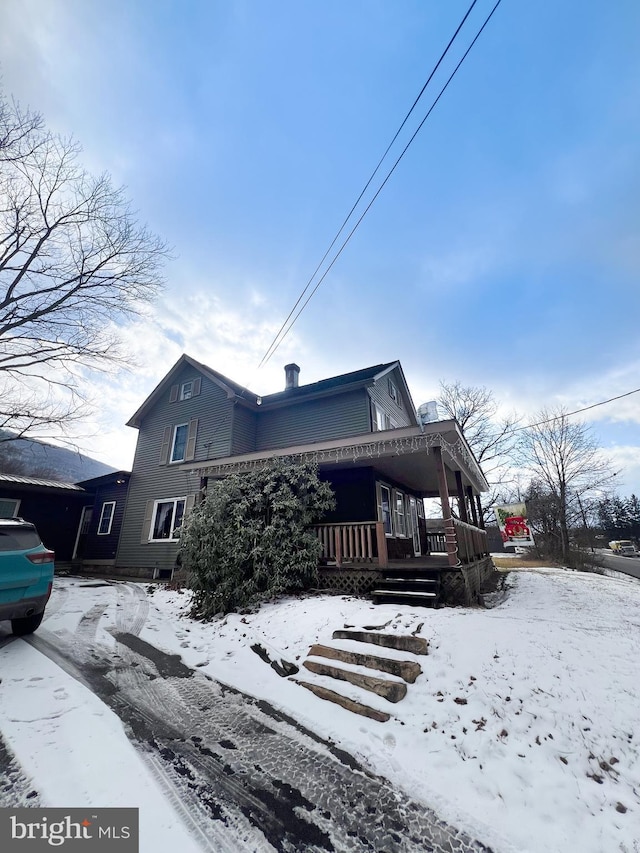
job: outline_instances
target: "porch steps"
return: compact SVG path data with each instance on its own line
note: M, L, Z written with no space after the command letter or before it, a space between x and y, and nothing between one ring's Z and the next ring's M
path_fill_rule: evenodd
M386 570L384 578L371 593L375 603L401 602L419 606L438 607L440 602L440 573L432 570L408 569Z
M298 678L291 679L319 697L360 715L383 722L390 718L390 714L381 708L372 707L361 700L363 691L368 691L386 702L397 703L407 695L407 684L413 684L422 671L419 661L402 658L397 652L409 653L413 656L428 654L428 644L425 638L382 633L364 630L339 630L332 633L333 640L346 640L353 644L363 644L357 651L333 645L316 644L311 646L302 667L320 678L316 683ZM350 696L326 686L328 678L335 679ZM370 645L392 650L387 655L373 654ZM392 677L382 678L380 673L388 674Z

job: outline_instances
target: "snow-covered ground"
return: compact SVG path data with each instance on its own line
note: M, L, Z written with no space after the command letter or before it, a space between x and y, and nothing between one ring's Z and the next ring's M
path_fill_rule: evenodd
M638 723L640 704L640 582L553 569L511 572L508 598L494 609L414 609L408 606L378 605L346 596L308 596L266 605L254 614L228 616L202 625L185 615L190 593L157 588L149 594L149 610L140 637L158 647L181 655L186 664L271 703L421 800L436 808L444 819L462 827L500 852L633 853L640 851L640 759ZM117 718L81 686L21 639L0 647L0 733L40 792L43 805L141 806L141 850L194 850L196 843L180 831L157 777L127 742ZM396 706L368 692L342 683L338 689L365 704L392 713L386 724L368 720L322 700L289 679L281 678L249 648L259 642L272 655L301 665L315 641L347 649L352 642L332 640L332 631L346 627L377 627L387 633L414 634L429 639L429 656L417 658L424 671ZM108 598L110 603L96 636L105 643L115 642L106 629L116 623L124 586L92 587L77 579L59 579L44 631L73 632L83 614ZM336 683L301 669L299 677L336 689ZM412 655L371 648L375 653L410 659ZM161 830L149 828L158 819Z

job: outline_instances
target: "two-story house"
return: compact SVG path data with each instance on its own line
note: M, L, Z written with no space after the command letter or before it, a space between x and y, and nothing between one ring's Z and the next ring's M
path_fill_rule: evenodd
M424 567L461 572L461 567L483 565L487 554L479 495L487 489L486 481L457 424L451 420L420 424L400 363L396 360L306 385L299 384L300 368L294 364L285 366L285 390L261 397L184 354L127 423L139 432L116 560L119 570L169 577L176 563L179 546L176 530L212 479L251 469L278 455L317 462L321 477L330 482L336 495L336 509L315 528L323 546L324 584L355 593L378 588L386 570ZM436 532L426 524L423 498L439 497L443 508L442 524ZM457 518L451 513L451 495L456 498ZM442 544L442 554L432 554L436 540Z

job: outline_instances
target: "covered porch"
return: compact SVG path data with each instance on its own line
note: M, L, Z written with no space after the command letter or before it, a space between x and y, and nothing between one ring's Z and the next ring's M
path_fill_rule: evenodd
M480 468L455 421L448 420L424 425L384 431L350 439L349 444L320 450L317 459L321 475L334 485L338 503L336 513L314 528L322 546L322 562L339 568L351 565L375 565L382 569L391 568L399 560L410 560L415 567L422 563L453 568L474 562L488 555L480 494L489 488ZM423 500L427 498L438 498L442 512L441 519L426 519ZM362 484L359 488L354 484L359 475Z
M488 551L480 495L489 489L483 474L456 422L449 420L412 427L404 427L274 450L267 453L252 453L194 467L204 488L208 477L217 478L263 465L268 458L278 457L317 464L320 476L331 484L336 495L337 509L312 528L321 545L320 574L321 586L359 594L372 592L390 576L414 572L467 575L466 570L487 561ZM425 519L424 498L438 498L442 509L442 518Z

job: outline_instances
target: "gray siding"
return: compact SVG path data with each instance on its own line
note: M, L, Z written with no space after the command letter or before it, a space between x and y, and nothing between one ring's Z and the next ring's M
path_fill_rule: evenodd
M256 449L257 413L250 410L241 405L237 404L234 407L232 438L232 455L254 452Z
M364 388L329 397L300 403L282 408L259 412L256 441L256 450L286 447L286 446L347 437L369 432L371 428L368 396Z
M162 397L145 417L139 433L116 564L121 567L155 569L173 568L178 548L177 543L163 542L141 542L147 501L187 497L198 492L200 485L199 475L191 473L191 463L159 465L163 434L166 426L176 426L198 417L194 462L230 455L231 449L233 402L227 398L226 392L202 375L201 393L190 400L170 402L170 388L166 390ZM186 365L175 381L180 383L197 378L198 374L190 365Z
M399 395L402 395L402 384L397 369L377 380L374 385L369 388L369 394L372 402L371 409L371 424L374 429L375 419L373 408L374 403L380 406L387 415L394 420L398 427L415 425L416 421L414 412L408 410L409 402L401 397L402 405L398 406L389 395L389 378L393 382Z

